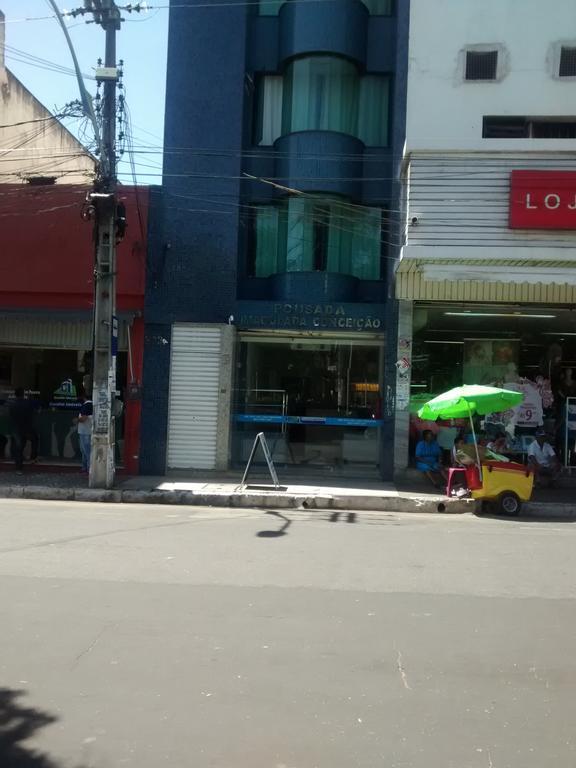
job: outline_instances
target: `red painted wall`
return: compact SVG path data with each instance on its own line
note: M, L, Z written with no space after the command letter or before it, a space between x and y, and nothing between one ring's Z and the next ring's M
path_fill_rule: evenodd
M0 307L18 307L91 309L93 302L93 263L94 259L93 224L82 219L81 212L89 187L60 185L37 187L18 185L0 185ZM119 198L126 204L128 225L126 235L117 252L118 276L117 285L117 310L143 309L145 278L147 217L149 196L147 188L119 187Z
M57 185L42 187L0 184L0 308L70 309L91 311L93 304L93 271L94 257L93 222L83 221L81 214L89 187ZM117 249L117 311L142 311L144 307L147 220L149 196L147 188L119 187L119 198L126 205L127 225L126 236ZM124 467L131 475L138 472L141 403L138 398L126 401ZM133 378L128 384L141 385L144 341L144 323L141 316L134 319L131 330Z

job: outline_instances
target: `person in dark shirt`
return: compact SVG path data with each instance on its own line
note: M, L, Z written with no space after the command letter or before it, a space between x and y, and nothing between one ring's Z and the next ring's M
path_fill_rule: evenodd
M24 398L24 389L20 387L14 391L15 398L9 407L9 415L11 431L11 437L13 449L13 456L17 471L21 473L23 469L24 454L24 450L27 440L31 439L32 451L31 460L35 461L37 457L37 445L38 441L34 423L34 409L31 402Z
M91 443L93 416L93 403L84 393L81 397L82 403L78 417L77 424L77 429L82 457L82 473L89 473L90 469Z

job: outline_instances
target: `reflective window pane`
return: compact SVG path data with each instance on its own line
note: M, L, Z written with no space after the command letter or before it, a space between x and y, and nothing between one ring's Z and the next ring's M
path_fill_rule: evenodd
M360 86L358 136L366 146L379 146L384 147L388 146L389 136L389 112L390 90L390 77L378 75L366 75L361 79Z
M344 59L333 57L318 56L310 58L298 59L290 63L287 69L285 79L282 128L284 134L298 131L319 130L332 131L355 135L357 131L358 121L358 84L359 76L355 65Z
M351 275L366 280L379 280L382 244L382 209L355 205L336 198L309 195L305 197L292 197L276 206L260 206L255 212L253 244L249 259L252 274L257 277L266 277L272 274L286 272L319 271Z

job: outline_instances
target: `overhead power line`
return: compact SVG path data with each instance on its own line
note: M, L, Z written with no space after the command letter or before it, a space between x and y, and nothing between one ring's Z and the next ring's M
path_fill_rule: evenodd
M139 3L131 3L121 6L117 6L119 10L129 12L144 12L152 10L186 10L193 11L197 9L203 10L213 8L256 7L262 5L278 6L277 0L216 0L212 2L190 4L183 3L179 4L149 4L145 2ZM5 23L20 23L50 20L58 17L54 15L44 15L42 16L27 16L16 18L7 18ZM300 4L321 4L338 2L335 0L290 0L291 3ZM74 17L91 12L85 8L80 8L69 11L62 11L62 15L66 17ZM124 21L138 21L129 18Z
M6 58L15 61L49 71L70 76L76 76L75 70L71 68L43 58L34 55L9 45L5 45ZM93 75L82 73L84 78L95 80Z

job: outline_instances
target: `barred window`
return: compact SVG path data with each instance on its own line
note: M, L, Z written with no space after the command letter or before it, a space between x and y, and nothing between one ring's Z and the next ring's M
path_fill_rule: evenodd
M496 80L497 76L498 58L498 50L490 51L466 51L466 62L465 79L468 81L489 81Z
M560 77L576 77L576 47L568 47L562 46L560 55L559 74Z

